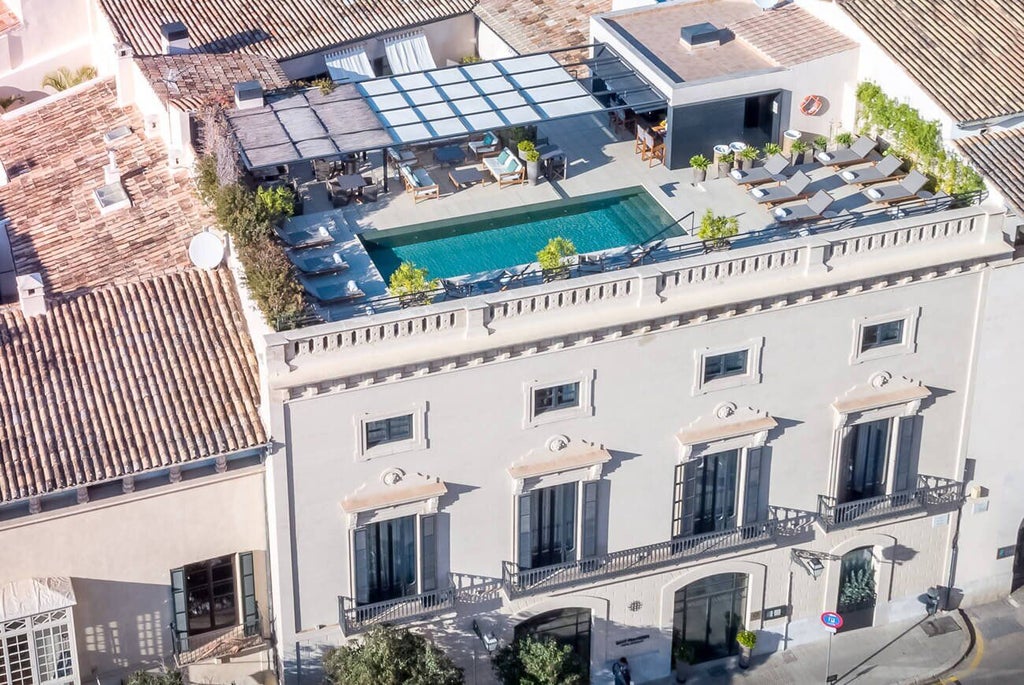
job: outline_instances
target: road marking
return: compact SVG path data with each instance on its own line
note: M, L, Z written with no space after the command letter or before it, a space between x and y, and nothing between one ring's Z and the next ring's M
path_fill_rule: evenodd
M966 668L958 673L940 681L944 685L952 685L960 683L958 675L968 675L978 667L984 655L985 644L983 635L977 626L975 632L976 640L974 656Z

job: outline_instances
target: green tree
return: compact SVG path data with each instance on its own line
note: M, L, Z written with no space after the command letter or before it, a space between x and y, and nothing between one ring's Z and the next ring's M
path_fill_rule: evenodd
M92 65L86 65L73 72L67 67L61 67L55 71L47 73L42 80L42 87L49 87L56 91L63 91L97 77L97 70Z
M461 685L464 681L463 671L453 663L447 655L422 636L405 629L382 625L373 628L357 642L330 650L326 653L323 662L327 682L336 685L350 685L356 683L363 685Z
M738 234L738 221L737 217L717 216L708 208L702 218L698 236L701 240L712 243L716 246L728 245L728 239Z
M564 258L578 254L576 248L571 240L561 237L556 237L549 240L546 246L536 253L537 260L543 270L547 271L561 269L564 265Z
M420 295L438 287L438 280L428 280L428 269L417 267L413 262L402 262L399 266L391 275L389 281L389 289L392 295L400 297L408 297Z
M492 667L496 675L503 685L582 685L585 681L585 667L569 645L559 645L555 640L549 637L537 639L531 636L526 636L498 650L492 659Z
M138 671L129 676L126 681L126 685L182 685L183 681L180 671L173 670L161 673L156 673L144 671Z

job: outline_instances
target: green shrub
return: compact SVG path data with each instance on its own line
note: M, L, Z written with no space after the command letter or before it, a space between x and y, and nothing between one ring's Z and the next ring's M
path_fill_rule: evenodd
M530 140L522 140L518 142L517 147L520 152L524 152L535 151L536 147L534 142Z
M465 682L462 669L456 666L448 656L424 637L407 629L397 628L387 625L380 625L374 627L357 641L328 651L325 655L323 661L326 682L336 685L349 685L357 683L361 685L460 685Z
M707 170L710 165L710 161L702 154L698 154L690 157L689 163L692 168L703 170Z
M437 280L428 280L428 269L416 267L413 262L402 262L399 266L391 275L389 281L389 290L393 296L408 297L428 292L437 288L439 284Z
M755 147L751 146L747 146L740 151L739 155L744 159L750 161L756 160L759 155L759 150Z
M813 146L816 150L823 151L827 148L828 143L828 139L824 136L817 136L813 141Z
M547 271L561 269L564 265L564 258L577 254L576 246L571 241L562 237L555 237L550 240L546 246L536 253L537 260L543 270Z
M535 149L530 149L523 152L524 161L529 162L538 162L540 158L540 152Z
M728 239L738 234L738 218L728 216L716 216L711 209L707 209L702 217L698 237L705 242L710 242L717 246L728 244Z
M780 154L782 150L781 146L775 143L768 142L764 145L762 149L763 154L766 158L776 154Z
M221 187L218 179L217 164L215 157L211 155L203 155L196 160L195 175L195 183L200 200L211 207L216 203L217 197Z
M125 682L128 685L182 685L183 679L180 671L174 670L161 673L155 673L144 671L138 671L130 675Z
M294 212L295 200L294 192L286 186L276 186L268 189L257 188L256 198L262 210L271 222L275 223L285 218L292 216Z
M499 681L504 685L583 685L584 681L585 668L569 645L560 645L553 639L548 637L537 639L531 636L527 636L498 650L493 657L492 667Z
M748 630L742 630L738 632L736 639L738 643L742 646L749 649L753 649L757 641L757 635L755 632Z
M847 147L851 145L853 141L853 135L848 132L841 132L835 136L836 144Z
M96 68L90 65L86 65L73 72L67 67L60 67L55 71L46 73L41 83L42 87L49 87L58 92L63 91L97 77L97 72Z
M802 154L806 152L809 148L808 144L801 140L795 140L792 144L790 149L792 153L798 154Z
M238 246L238 256L243 265L246 283L251 297L259 307L267 322L276 329L284 328L288 322L297 318L304 311L304 298L302 288L295 276L293 266L279 243L266 236Z
M719 157L719 163L731 164L735 161L735 153L731 152L724 154Z
M474 55L467 55L460 58L460 64L464 65L478 63L483 61L481 57Z
M235 184L221 187L215 198L214 214L220 227L231 236L241 246L271 237L271 224L270 217L261 204L257 202L255 194L240 184Z

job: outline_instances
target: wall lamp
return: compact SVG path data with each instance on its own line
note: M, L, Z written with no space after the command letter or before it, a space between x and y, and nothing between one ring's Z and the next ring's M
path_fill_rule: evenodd
M812 578L816 580L820 577L824 570L824 561L839 559L835 555L796 548L791 549L791 561L797 562Z
M472 623L472 629L481 641L489 654L494 652L498 645L498 639L494 636L493 631L486 635L483 634L475 618Z

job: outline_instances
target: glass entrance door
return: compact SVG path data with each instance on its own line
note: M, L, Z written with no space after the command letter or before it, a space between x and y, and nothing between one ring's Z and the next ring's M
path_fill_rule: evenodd
M741 627L745 610L748 576L744 574L721 574L702 579L675 592L674 627L674 642L687 641L694 647L697 663L730 656L738 652L736 636Z
M844 618L843 632L872 625L876 601L875 568L873 550L870 546L850 551L842 557L841 565L837 611Z
M848 502L871 498L885 494L885 480L886 462L891 424L891 418L854 425L847 438L846 471L846 479L842 502Z
M551 611L522 622L515 627L515 639L519 640L528 635L532 636L536 639L552 638L561 646L569 646L583 667L587 678L589 675L591 644L591 610L584 608L569 608Z

